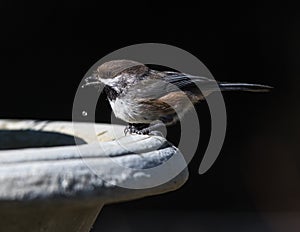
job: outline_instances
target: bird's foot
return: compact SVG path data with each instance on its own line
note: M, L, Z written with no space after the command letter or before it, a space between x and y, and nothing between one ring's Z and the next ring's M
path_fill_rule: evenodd
M147 124L130 124L126 126L124 130L125 135L130 134L138 134L143 135L148 134L151 132L148 129L149 125Z
M135 129L133 125L132 124L128 124L125 128L124 130L124 134L127 135L129 133L130 134L134 133Z
M130 134L148 135L154 135L163 136L163 134L159 129L165 126L161 121L160 123L152 124L153 125L145 124L130 124L125 127L124 131L125 135Z

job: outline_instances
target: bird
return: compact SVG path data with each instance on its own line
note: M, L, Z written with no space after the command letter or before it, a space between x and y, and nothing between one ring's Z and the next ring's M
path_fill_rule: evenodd
M141 62L130 60L122 59L120 60L113 60L103 63L95 70L91 76L85 78L85 83L82 87L103 85L112 110L116 117L128 123L124 130L124 134L149 134L157 132L161 126L166 126L173 125L183 116L196 104L202 101L208 96L214 92L219 91L236 91L265 92L269 91L272 87L267 85L242 83L237 83L219 82L208 78L175 71L159 71L151 68Z

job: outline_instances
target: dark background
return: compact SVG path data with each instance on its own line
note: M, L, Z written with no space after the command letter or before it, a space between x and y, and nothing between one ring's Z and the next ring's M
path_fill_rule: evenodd
M57 4L53 3L39 8L28 3L13 5L7 1L0 4L0 63L1 67L0 118L6 118L54 120L71 120L73 99L80 80L92 65L105 55L117 49L133 44L151 42L170 44L186 50L196 56L206 65L217 80L259 83L274 86L274 90L267 94L239 93L225 93L224 98L226 103L228 120L226 139L220 155L211 169L203 175L198 175L198 168L201 161L209 133L209 114L205 103L198 106L202 136L197 153L189 166L190 176L186 184L180 189L174 192L120 204L105 206L93 231L198 231L300 231L300 190L299 121L300 47L300 15L297 7L277 5L242 8L238 10L230 6L210 9L204 8L166 8L141 6L138 10L124 10L117 11L113 8L101 7L83 8L79 2L73 2L71 7L62 3ZM110 109L107 101L103 101L101 113L97 113L97 122L108 122L110 115ZM172 136L179 128L175 127L169 129L170 139L176 140L176 136Z

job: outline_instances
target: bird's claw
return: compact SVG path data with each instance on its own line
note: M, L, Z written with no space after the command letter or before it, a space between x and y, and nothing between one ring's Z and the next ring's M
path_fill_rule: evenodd
M124 130L124 134L127 135L129 133L130 134L134 133L134 129L133 125L130 124L126 126Z
M146 135L150 133L150 132L149 128L138 129L137 127L131 124L130 124L126 126L124 130L124 134L127 135L127 134L131 134Z

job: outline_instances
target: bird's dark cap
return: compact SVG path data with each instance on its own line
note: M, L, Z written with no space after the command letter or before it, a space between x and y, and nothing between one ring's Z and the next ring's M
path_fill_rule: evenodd
M146 72L149 69L145 65L139 62L130 60L113 60L104 63L98 67L96 72L100 77L104 79L113 78L125 72L131 74L137 74Z

